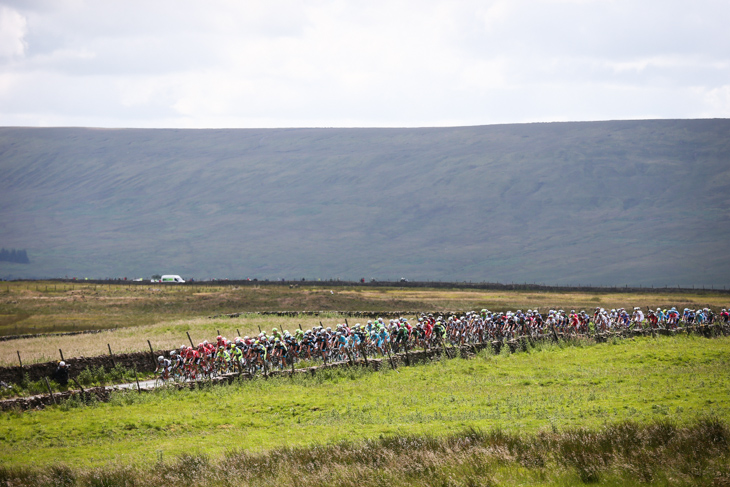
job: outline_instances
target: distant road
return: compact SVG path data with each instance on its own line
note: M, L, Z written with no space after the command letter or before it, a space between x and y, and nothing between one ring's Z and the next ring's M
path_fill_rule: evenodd
M563 292L608 293L637 293L676 294L711 293L730 294L730 289L715 287L693 287L689 288L673 287L615 286L556 286L532 283L512 283L508 284L498 283L476 282L408 281L379 281L369 282L333 280L321 281L298 280L290 281L234 280L199 281L180 283L153 283L148 281L102 280L47 279L43 282L60 282L82 284L110 285L161 286L179 286L190 287L251 286L332 287L383 287L437 289L474 289L508 291Z

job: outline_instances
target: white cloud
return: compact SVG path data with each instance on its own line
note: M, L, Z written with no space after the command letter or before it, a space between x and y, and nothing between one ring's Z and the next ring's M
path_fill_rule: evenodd
M726 80L730 78L730 60L725 31L730 19L730 4L712 0L688 3L676 0L561 1L557 0L459 1L422 0L357 2L314 0L266 0L197 2L192 0L124 1L57 0L52 2L7 2L12 7L0 7L0 107L0 124L11 125L23 121L25 125L59 124L121 126L402 126L457 125L574 119L727 116Z
M730 118L730 84L708 90L701 88L694 89L702 99L705 110L701 111L697 116L711 118Z
M21 57L25 55L26 46L25 37L27 25L25 17L15 10L5 6L0 6L0 59Z

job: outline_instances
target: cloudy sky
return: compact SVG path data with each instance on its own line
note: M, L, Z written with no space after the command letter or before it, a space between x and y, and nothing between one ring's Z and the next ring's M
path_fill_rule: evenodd
M0 0L0 126L205 127L293 127L442 126L580 120L730 117L730 0L565 0L399 1L195 0Z

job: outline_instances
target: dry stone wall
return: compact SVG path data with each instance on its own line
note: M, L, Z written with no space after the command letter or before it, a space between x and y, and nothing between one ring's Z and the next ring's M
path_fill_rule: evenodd
M71 358L64 360L69 367L69 376L75 379L86 367L95 368L102 366L108 370L117 365L142 372L154 371L156 367L156 355L166 355L168 351L157 350L153 355L150 351L123 354L107 355L101 356ZM51 378L57 367L58 361L28 365L11 367L0 367L0 380L9 383L20 383L26 374L32 382L45 378Z

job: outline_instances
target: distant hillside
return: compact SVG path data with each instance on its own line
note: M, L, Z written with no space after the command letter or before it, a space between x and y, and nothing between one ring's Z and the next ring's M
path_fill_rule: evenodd
M524 124L454 128L386 129L119 130L72 128L0 128L0 241L4 247L27 249L31 264L0 262L0 277L139 277L168 272L196 278L364 278L548 283L553 284L730 285L730 119Z

